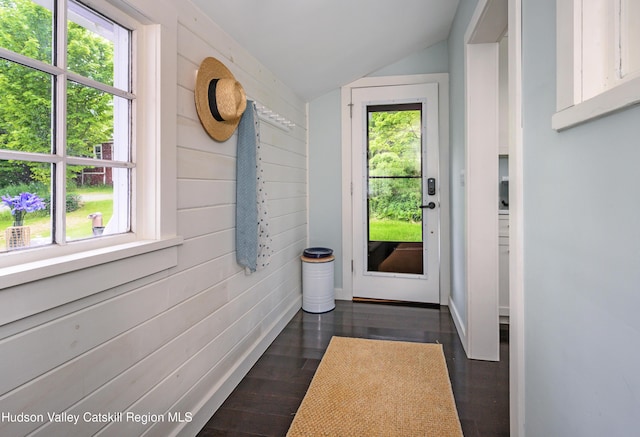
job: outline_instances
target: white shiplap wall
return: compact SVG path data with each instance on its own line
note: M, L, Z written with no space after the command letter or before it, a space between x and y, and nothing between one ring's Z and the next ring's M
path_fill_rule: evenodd
M0 413L44 414L45 423L19 423L9 420L0 421L0 435L83 436L95 434L117 436L195 434L301 305L301 278L299 256L307 240L307 168L305 104L191 4L185 0L177 11L177 210L178 232L185 240L178 249L177 266L58 307L0 326ZM197 66L205 56L215 56L230 68L249 96L296 123L296 127L288 133L263 122L261 130L274 252L269 268L248 276L236 263L234 251L236 136L221 144L210 139L200 125L195 111L193 91ZM106 413L119 411L164 414L170 411L195 414L192 422L160 422L143 424L129 421L108 424L80 419L77 425L48 423L47 413ZM39 288L84 277L81 271L40 281ZM94 267L96 279L102 274L119 275L114 266ZM28 294L30 284L19 286Z

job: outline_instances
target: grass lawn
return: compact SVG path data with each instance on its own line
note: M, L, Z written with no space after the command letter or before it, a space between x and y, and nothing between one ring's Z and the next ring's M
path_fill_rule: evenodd
M92 222L88 215L100 211L103 215L103 224L106 225L113 214L113 201L107 197L112 191L111 187L106 187L95 188L93 187L88 189L79 189L73 193L81 196L87 198L79 209L75 211L67 213L66 217L67 235L68 239L73 240L92 237ZM31 240L50 241L51 235L51 228L50 217L35 213L26 215L25 224L31 228ZM6 246L5 237L5 229L13 224L13 218L9 211L3 211L0 215L0 251L4 251ZM91 194L101 194L93 199Z
M373 219L370 221L369 238L372 241L412 242L422 242L422 228L421 223L395 220L377 220Z

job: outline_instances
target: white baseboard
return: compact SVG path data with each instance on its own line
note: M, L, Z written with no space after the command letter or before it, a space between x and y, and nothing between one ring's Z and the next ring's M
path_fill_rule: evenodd
M347 291L346 291L342 288L335 288L335 299L337 300L341 300L352 301L353 297L351 293Z
M449 298L449 306L450 312L458 333L460 339L466 354L469 358L468 344L468 340L467 336L466 327L453 300Z

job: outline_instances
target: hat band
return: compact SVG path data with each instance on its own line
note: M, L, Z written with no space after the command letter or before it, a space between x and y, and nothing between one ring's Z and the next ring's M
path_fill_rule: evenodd
M208 102L210 111L215 120L219 122L225 122L224 118L220 114L216 102L216 89L219 79L214 79L210 81L208 88Z

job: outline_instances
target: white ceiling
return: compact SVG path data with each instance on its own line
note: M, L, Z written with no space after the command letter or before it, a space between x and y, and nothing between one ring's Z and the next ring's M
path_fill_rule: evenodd
M306 101L311 100L443 40L447 39L459 0L192 0L198 7L282 81Z

